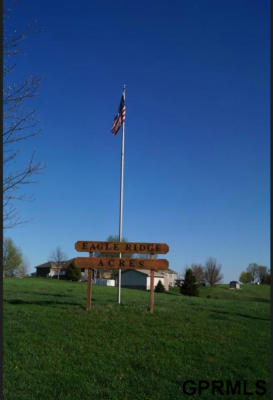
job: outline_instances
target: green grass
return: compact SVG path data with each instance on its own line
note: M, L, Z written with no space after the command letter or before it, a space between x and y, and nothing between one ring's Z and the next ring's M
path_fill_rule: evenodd
M13 279L4 278L4 400L45 400L126 399L133 400L216 399L230 400L231 396L212 395L209 391L201 395L184 396L180 387L185 380L245 380L249 382L248 389L255 392L255 382L259 379L269 382L270 359L270 290L268 286L245 286L240 290L230 290L225 284L212 288L201 288L199 298L185 297L176 292L166 293L155 293L155 312L151 315L148 310L149 292L122 289L122 305L116 303L117 288L93 286L92 307L90 312L85 311L87 284L38 278ZM270 397L268 384L266 396L252 395L251 399L266 399ZM237 397L247 399L246 395Z

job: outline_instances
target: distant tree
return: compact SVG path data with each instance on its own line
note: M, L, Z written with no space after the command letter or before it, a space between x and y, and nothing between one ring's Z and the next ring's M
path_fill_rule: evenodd
M206 262L205 266L204 275L205 279L210 285L211 286L215 286L215 284L220 282L222 280L223 276L221 273L221 265L219 264L217 265L216 259L212 257L210 257Z
M244 271L243 270L240 276L239 281L244 284L246 284L251 283L252 279L252 275L248 272Z
M195 278L191 269L187 269L186 271L184 283L180 286L180 291L183 295L192 296L199 296L199 288Z
M79 281L81 278L81 270L75 266L73 260L68 266L66 270L66 278L69 280L75 281Z
M204 270L201 264L192 264L191 267L191 269L196 280L196 283L200 285L200 284L204 279Z
M161 293L165 292L165 288L161 281L160 279L155 288L155 292L157 292Z
M251 282L254 283L258 280L258 275L259 277L258 270L258 264L254 263L250 263L252 264L249 264L247 268L247 272L251 275Z
M262 285L268 284L269 286L271 283L271 273L269 269L265 275L263 275L261 282Z
M261 283L263 281L267 274L268 273L267 268L266 266L260 266L259 264L258 269L258 274L257 272L258 277L258 281Z
M21 251L16 247L11 238L5 238L3 244L3 276L15 276L17 271L22 263L23 259Z
M63 266L65 261L66 261L67 256L66 255L62 250L60 246L58 246L52 253L49 260L54 262L57 270L57 276L59 280L59 277L60 271Z
M259 282L263 281L264 277L267 273L267 267L265 266L261 266L256 263L252 263L248 265L247 271L251 276L251 281L252 283Z
M23 277L27 276L29 269L29 264L28 260L24 257L23 257L22 261L17 270L15 273L15 276L22 277Z

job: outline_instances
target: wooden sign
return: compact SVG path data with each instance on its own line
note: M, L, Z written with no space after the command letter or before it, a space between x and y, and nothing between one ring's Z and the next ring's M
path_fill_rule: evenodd
M159 243L148 243L126 242L109 242L81 241L77 241L75 245L75 249L80 252L88 252L93 253L91 252L114 253L127 253L150 254L165 254L169 251L169 247L167 244Z
M91 301L92 285L92 271L90 268L88 271L88 285L87 294L86 309L87 311L91 309Z
M168 260L162 259L146 259L136 258L132 259L128 258L103 258L83 257L79 257L74 259L74 263L77 268L82 268L86 269L88 268L112 270L115 269L140 269L161 270L167 270L169 265Z

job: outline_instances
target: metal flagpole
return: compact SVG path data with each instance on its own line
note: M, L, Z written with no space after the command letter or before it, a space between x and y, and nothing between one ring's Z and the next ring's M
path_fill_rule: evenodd
M124 168L124 146L125 126L125 120L122 125L122 134L121 155L121 170L120 191L120 204L119 225L119 240L121 243L122 239L122 231L123 211L123 188ZM118 302L120 305L121 299L121 269L119 269L118 286ZM125 103L125 85L124 83L123 87L124 105ZM119 257L121 258L122 254L120 253Z

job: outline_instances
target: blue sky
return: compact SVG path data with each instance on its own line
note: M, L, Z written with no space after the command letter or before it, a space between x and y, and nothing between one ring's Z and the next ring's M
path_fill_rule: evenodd
M46 166L37 183L23 189L26 195L34 194L35 201L18 203L22 219L30 219L29 223L14 228L6 233L21 248L31 267L46 262L54 249L59 245L69 258L79 256L73 247L76 240L105 240L109 234L118 234L119 217L120 163L121 133L114 138L109 131L121 97L122 85L126 84L126 105L124 193L124 211L123 234L130 241L169 243L170 251L167 256L171 268L182 274L186 264L203 263L212 255L221 264L225 283L238 278L241 271L253 262L269 267L269 120L269 1L238 0L234 1L119 1L29 1L17 4L6 28L19 30L36 19L41 32L30 36L22 43L23 55L18 58L14 81L34 73L43 77L39 95L32 103L40 119L41 135L24 143L18 164L26 162L33 149L37 149L37 156Z

